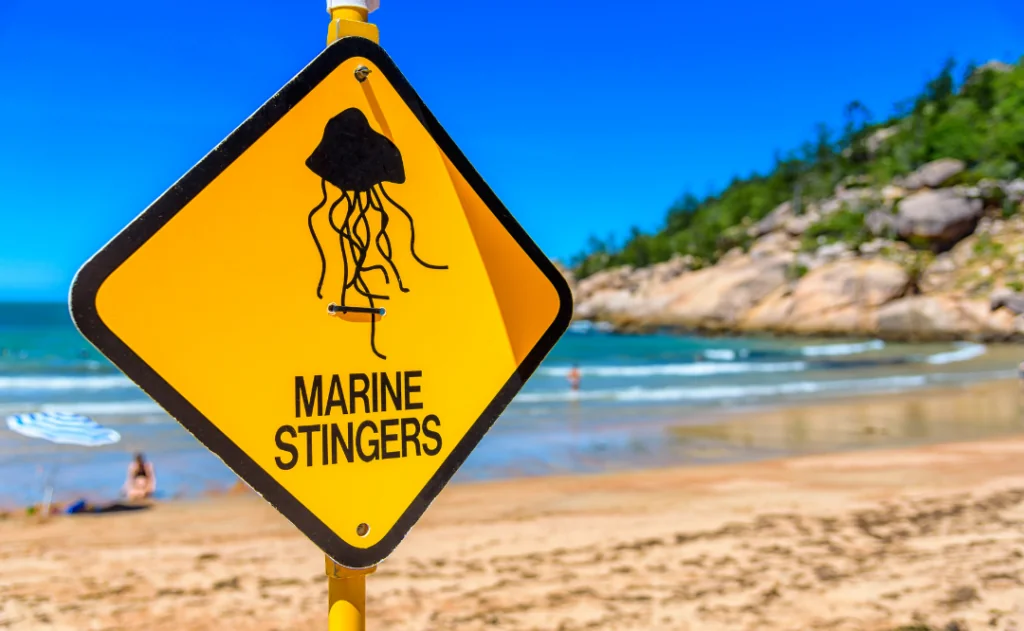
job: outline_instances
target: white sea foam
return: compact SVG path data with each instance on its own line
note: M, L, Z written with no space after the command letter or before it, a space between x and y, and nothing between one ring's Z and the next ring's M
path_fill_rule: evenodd
M800 349L801 354L806 357L829 357L859 354L872 351L881 350L885 348L885 343L880 340L873 340L873 341L858 343L841 343L811 346L807 346Z
M925 359L925 363L936 365L942 365L970 360L982 356L987 352L987 348L983 344L967 343L958 343L956 350L933 354Z
M734 361L738 358L745 357L749 354L746 349L707 349L702 352L702 354L706 359L714 361Z
M921 387L928 384L928 378L923 375L900 376L851 380L817 381L805 381L780 384L773 384L697 387L675 387L655 388L633 387L621 389L521 393L514 400L519 403L549 403L579 400L588 401L653 402L734 400L732 399L840 392L881 392Z
M133 383L125 377L117 375L105 376L58 376L37 375L33 376L0 377L0 391L56 391L79 390L105 390L134 387Z
M689 376L693 377L753 373L766 373L797 372L807 369L807 363L800 361L792 362L762 363L715 363L709 362L624 366L585 366L580 368L580 372L583 376L600 377L631 377L674 376ZM572 368L565 366L540 367L538 374L550 377L566 377Z
M568 328L569 332L583 334L595 331L602 333L608 333L614 331L614 326L609 323L603 322L594 322L586 320L572 322Z

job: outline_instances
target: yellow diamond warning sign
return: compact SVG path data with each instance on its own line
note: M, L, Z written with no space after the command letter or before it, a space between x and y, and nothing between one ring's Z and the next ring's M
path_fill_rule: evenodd
M390 59L375 43L347 37L329 48L96 255L79 272L71 292L72 314L82 333L154 399L337 562L355 569L374 565L392 551L455 472L568 326L572 300L563 278L508 213L428 111Z

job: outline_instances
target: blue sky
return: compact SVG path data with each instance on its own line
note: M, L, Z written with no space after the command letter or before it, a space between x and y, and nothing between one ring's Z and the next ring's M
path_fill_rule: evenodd
M1024 5L1017 0L927 1L866 0L854 3L648 0L634 3L605 0L446 0L444 12L424 0L384 0L374 19L382 29L382 43L447 130L517 218L551 257L568 257L582 246L590 233L624 235L631 224L657 229L668 206L686 190L701 194L725 184L734 175L770 167L774 150L792 148L811 136L818 120L840 126L843 106L856 97L878 115L917 91L951 54L961 61L1014 60L1024 53ZM320 0L178 0L154 4L109 0L73 8L30 0L1 0L0 5L0 281L0 300L63 300L76 268L323 49L327 15Z

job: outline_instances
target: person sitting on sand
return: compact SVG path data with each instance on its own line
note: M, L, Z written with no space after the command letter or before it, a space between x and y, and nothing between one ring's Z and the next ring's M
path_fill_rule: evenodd
M156 488L155 472L152 464L146 461L142 453L138 451L128 468L125 486L125 494L130 501L138 501L151 498L155 492Z

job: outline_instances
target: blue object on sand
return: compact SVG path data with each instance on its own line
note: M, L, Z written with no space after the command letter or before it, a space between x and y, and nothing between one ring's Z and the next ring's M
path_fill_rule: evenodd
M9 429L24 436L42 439L55 443L91 447L115 444L120 441L120 434L114 430L102 426L91 419L82 415L61 413L33 413L7 417L6 421Z

